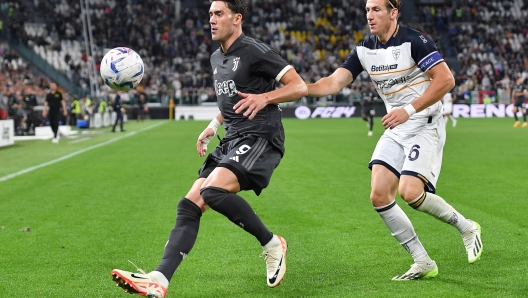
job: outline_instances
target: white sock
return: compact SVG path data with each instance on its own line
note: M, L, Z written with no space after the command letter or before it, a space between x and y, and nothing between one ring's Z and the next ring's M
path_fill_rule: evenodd
M374 207L395 238L412 256L415 262L422 262L431 260L422 244L419 240L415 232L411 222L404 212L394 200L392 203L386 206Z
M265 245L262 247L265 249L269 249L269 248L277 246L281 244L281 243L277 236L275 235L273 235L272 239Z
M472 228L473 228L473 223L469 221L462 215L457 211L442 198L440 196L427 192L423 192L417 199L413 201L408 203L411 207L422 212L429 214L438 219L455 227L459 230L460 234Z
M165 276L161 272L157 271L151 271L151 272L147 274L155 278L159 284L160 283L163 287L167 288L169 284L169 282Z
M449 118L448 116L444 116L445 125L447 126L447 125Z
M455 125L457 121L453 116L449 116L449 117L452 121L454 125Z

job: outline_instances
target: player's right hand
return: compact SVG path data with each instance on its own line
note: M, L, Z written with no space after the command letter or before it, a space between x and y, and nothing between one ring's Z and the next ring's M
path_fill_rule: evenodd
M199 135L196 146L197 146L197 150L200 157L201 157L205 156L209 142L211 141L215 134L215 133L213 129L208 127Z

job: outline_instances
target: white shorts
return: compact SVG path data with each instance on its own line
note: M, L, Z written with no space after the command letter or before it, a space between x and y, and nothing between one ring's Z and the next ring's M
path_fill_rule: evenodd
M443 106L443 112L444 116L446 114L452 114L453 107L453 103L451 102L447 103L444 103Z
M444 120L441 116L438 120L433 123L423 126L417 134L408 138L403 138L400 142L392 137L390 133L384 133L379 140L374 151L369 166L370 170L374 164L379 164L384 166L394 173L398 178L402 175L410 175L419 178L424 182L425 190L432 193L436 193L436 185L440 173L443 154L443 149L446 137Z

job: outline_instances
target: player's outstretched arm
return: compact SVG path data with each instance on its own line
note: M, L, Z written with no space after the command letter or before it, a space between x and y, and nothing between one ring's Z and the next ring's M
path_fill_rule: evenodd
M196 145L198 153L200 157L202 157L206 154L208 144L216 134L219 127L223 123L223 119L221 113L218 113L216 116L199 136Z
M434 104L443 98L444 95L452 89L455 85L454 79L452 74L445 62L441 62L426 72L427 75L432 79L430 84L422 95L411 103L404 107L393 109L382 118L382 123L385 129L391 129L407 121L414 113L419 112Z
M279 103L293 101L307 95L307 88L305 83L295 70L292 68L281 77L280 82L284 85L282 88L262 94L250 94L239 92L239 96L242 98L233 108L237 114L244 112L243 115L249 118L250 120L254 118L258 111L259 111L269 104L277 104Z
M313 84L308 84L308 95L314 97L319 97L334 94L338 92L343 88L353 82L353 78L352 73L348 70L344 68L337 68L332 75L323 78Z

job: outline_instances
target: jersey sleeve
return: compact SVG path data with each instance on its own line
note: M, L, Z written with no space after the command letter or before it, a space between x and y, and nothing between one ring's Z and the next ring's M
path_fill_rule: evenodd
M418 65L423 72L427 71L436 65L444 61L443 57L440 54L436 45L432 39L428 36L424 34L420 34L420 35L414 38L411 43L412 46L411 51L412 58L416 61Z
M344 63L340 66L350 71L352 73L353 79L354 80L364 69L361 63L360 62L357 52L357 47L355 47L348 56Z
M264 51L257 62L257 72L262 74L267 77L272 78L276 81L279 82L284 74L293 67L286 62L279 54L278 52L267 45L261 44L258 46L268 51Z
M418 64L418 65L423 72L425 72L432 68L439 63L445 61L441 54L438 52L438 48L433 40L428 36L424 34L417 35L412 41L411 56Z

